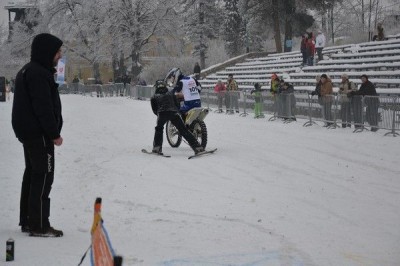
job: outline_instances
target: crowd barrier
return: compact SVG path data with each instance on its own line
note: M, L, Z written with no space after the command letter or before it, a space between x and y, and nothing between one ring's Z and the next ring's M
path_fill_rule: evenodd
M241 116L246 116L252 113L255 118L264 118L266 114L270 114L269 121L281 120L286 124L297 120L298 117L308 120L303 126L311 126L320 122L326 127L331 129L339 127L352 127L354 132L360 132L366 130L374 131L381 129L389 131L386 135L398 136L400 128L400 96L361 96L355 95L351 97L339 94L328 95L323 97L314 96L307 92L303 92L271 94L267 89L257 95L248 91L229 91L218 93L211 89L202 89L202 105L209 109L216 108L215 112L220 113L233 114L237 113ZM136 86L120 84L94 85L73 84L64 88L60 86L60 92L82 94L81 95L102 97L123 96L141 100L149 100L154 93L154 86Z
M64 84L59 87L60 93L67 94L80 94L85 96L98 97L115 97L119 96L128 97L132 97L132 89L130 84L117 83L113 84L102 84L104 85L96 84L91 84L73 83L68 85Z

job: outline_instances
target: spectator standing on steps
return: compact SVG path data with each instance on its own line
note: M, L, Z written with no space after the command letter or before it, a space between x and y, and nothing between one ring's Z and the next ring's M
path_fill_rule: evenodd
M196 62L194 68L193 72L194 74L195 79L198 80L200 79L201 68L198 62Z
M324 48L326 43L326 39L324 34L323 34L321 30L319 30L316 38L315 47L317 54L318 58L318 62L319 61L323 60L323 56L322 51Z
M307 65L309 66L313 66L314 62L315 48L315 44L313 39L313 35L311 31L308 35L306 46L307 58Z
M384 30L382 24L383 23L378 23L377 28L377 41L384 41L385 39L385 35Z
M19 223L22 232L29 232L30 236L49 237L63 237L63 231L52 228L49 221L50 211L50 200L49 196L54 178L54 145L61 146L64 141L60 134L63 123L58 85L54 79L55 67L62 56L61 47L63 42L52 34L43 33L34 37L31 47L31 61L17 73L12 114L12 125L16 136L23 146L25 161L25 170L22 183L20 206L20 219Z

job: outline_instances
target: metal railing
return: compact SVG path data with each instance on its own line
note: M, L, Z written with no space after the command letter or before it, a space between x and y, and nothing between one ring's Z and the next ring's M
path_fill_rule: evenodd
M202 105L211 110L211 106L216 107L215 113L238 114L243 117L253 113L255 118L263 118L270 114L269 121L281 120L285 123L290 123L300 118L307 119L303 126L322 125L330 129L350 127L354 129L353 132L361 132L365 130L375 131L380 129L389 131L384 135L398 136L400 129L400 96L356 96L349 97L339 94L328 95L323 97L313 96L307 92L284 93L272 94L266 89L257 94L246 91L235 91L215 92L211 89L202 89ZM95 97L109 97L122 96L140 100L149 100L154 93L154 86L136 86L120 84L92 85L72 84L68 86L64 85L59 88L61 93L78 94Z

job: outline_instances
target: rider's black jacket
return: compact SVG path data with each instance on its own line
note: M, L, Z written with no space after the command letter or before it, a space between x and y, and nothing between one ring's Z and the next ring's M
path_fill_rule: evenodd
M179 112L179 103L174 93L172 91L164 94L154 94L154 95L151 99L151 106L154 114L157 115L162 112Z

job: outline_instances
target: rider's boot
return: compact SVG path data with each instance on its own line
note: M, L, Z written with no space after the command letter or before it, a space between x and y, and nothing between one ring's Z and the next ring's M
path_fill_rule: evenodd
M195 147L194 150L195 154L197 154L205 151L204 147L200 146L199 147Z
M162 154L162 147L160 146L155 146L154 148L153 146L152 153Z

